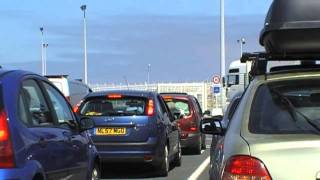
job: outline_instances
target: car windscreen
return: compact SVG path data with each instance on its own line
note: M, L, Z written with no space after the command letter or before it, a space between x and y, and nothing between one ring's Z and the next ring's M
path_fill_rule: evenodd
M239 83L239 75L229 75L228 78L228 86L234 85L238 85Z
M112 99L108 99L107 97L93 97L95 98L90 98L83 103L80 108L80 115L91 116L139 116L146 115L146 108L147 100L146 98L138 97L124 97Z
M309 134L320 133L320 80L292 80L290 81L284 81L265 84L260 86L257 91L252 105L249 123L249 130L251 133L262 134Z
M178 113L183 116L189 116L191 113L191 111L189 103L187 100L176 99L168 98L164 98L164 100L169 108L171 112L171 113L176 114L174 113Z

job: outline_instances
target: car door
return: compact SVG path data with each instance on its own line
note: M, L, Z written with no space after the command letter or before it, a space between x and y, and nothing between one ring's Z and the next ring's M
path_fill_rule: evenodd
M163 100L162 97L158 96L159 102L163 113L165 124L167 125L167 129L169 141L169 147L170 145L169 154L171 155L177 152L178 150L179 132L179 130L176 123L174 118L166 104Z
M70 105L59 91L53 86L47 82L42 81L42 84L44 89L50 100L57 123L57 127L64 137L68 154L64 153L59 155L67 159L68 159L68 163L66 167L68 170L68 178L77 180L80 179L86 179L88 171L88 164L89 160L88 153L89 141L85 133L86 132L80 133L79 130L79 126L75 116Z
M64 169L64 158L60 157L58 153L64 153L65 148L63 144L63 136L56 131L54 125L54 121L52 112L50 110L48 102L35 78L28 78L22 81L21 87L19 95L19 102L18 111L20 120L25 126L21 133L29 140L25 143L26 152L26 156L28 161L35 161L39 163L42 167L48 179L58 179L64 177L67 173Z

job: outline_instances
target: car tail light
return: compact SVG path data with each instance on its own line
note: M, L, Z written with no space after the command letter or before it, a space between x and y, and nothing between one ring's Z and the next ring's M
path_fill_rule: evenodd
M199 130L198 129L196 123L193 121L191 121L190 124L189 131L195 132Z
M10 135L8 126L7 117L6 113L2 110L0 113L0 168L10 168L14 167L14 158L12 144L10 139Z
M259 160L253 157L244 155L240 155L238 156L234 156L229 159L225 167L222 178L224 180L252 180L250 179L259 180L271 180L271 178L267 169L263 163Z
M149 101L148 99L147 113L148 116L150 116L154 115L155 109L154 105L154 101L150 99Z
M76 113L78 112L79 108L83 101L81 101L73 107L73 112Z
M112 99L121 99L122 97L122 95L120 94L111 94L107 95L107 98Z

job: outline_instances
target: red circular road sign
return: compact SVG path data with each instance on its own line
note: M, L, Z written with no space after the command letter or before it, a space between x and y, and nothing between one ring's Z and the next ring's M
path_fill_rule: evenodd
M220 76L216 75L213 77L213 83L216 84L220 84Z

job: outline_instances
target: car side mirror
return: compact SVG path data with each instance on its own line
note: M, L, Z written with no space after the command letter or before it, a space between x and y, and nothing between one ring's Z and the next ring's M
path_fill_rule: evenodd
M84 117L80 119L80 131L82 132L88 130L89 130L95 127L95 124L93 120L87 117Z
M221 122L223 118L223 116L218 115L220 116L215 116L202 119L201 122L200 126L201 128L201 132L205 134L207 134L218 135L223 136L225 133Z
M203 115L210 116L211 116L211 111L210 110L206 110L203 114Z

